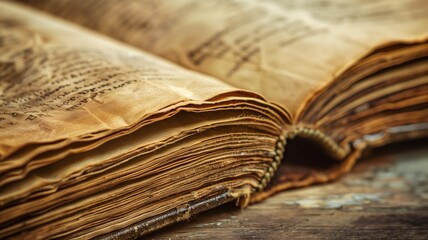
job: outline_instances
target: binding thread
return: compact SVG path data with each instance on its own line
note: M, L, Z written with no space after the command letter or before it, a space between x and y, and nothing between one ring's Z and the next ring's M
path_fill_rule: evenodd
M296 135L303 138L310 139L315 141L322 146L327 153L333 158L339 160L343 159L344 158L348 155L350 151L349 146L347 146L343 148L336 143L335 141L319 130L314 129L305 127L297 127L293 130L294 134L293 139Z
M273 160L258 184L255 191L262 191L267 185L271 180L278 168L281 163L283 157L286 144L288 139L292 139L297 136L313 140L320 144L329 155L335 159L340 160L344 158L349 154L350 150L349 145L344 148L340 146L333 140L325 134L319 130L314 129L306 127L299 126L290 130L279 137L276 143L274 152L273 153Z
M275 146L275 150L273 154L273 160L262 178L257 186L256 190L258 191L262 191L267 185L271 180L274 174L277 170L282 160L286 143L287 143L287 138L285 135L281 135L277 141Z

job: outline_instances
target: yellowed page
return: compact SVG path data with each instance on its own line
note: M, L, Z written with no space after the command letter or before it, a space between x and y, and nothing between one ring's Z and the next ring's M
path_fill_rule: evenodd
M90 0L82 3L69 0L61 1L27 1L35 6L94 29L178 63L188 68L214 76L233 85L259 93L271 100L284 105L295 115L307 98L317 90L331 82L347 68L377 48L393 43L426 41L428 31L426 27L428 21L427 0L397 1L377 0L373 1L283 1L279 0L263 1L251 1L245 0L221 1L211 0L203 1L189 0L167 1L104 1Z
M36 143L50 143L63 139L70 141L80 138L93 138L97 134L101 136L110 130L127 127L156 112L167 111L168 107L193 103L200 103L220 94L228 93L232 96L243 96L252 94L237 93L235 89L214 79L194 74L130 47L124 47L118 43L62 22L56 22L37 14L29 18L28 10L19 8L1 1L2 10L0 14L1 20L0 34L2 38L0 49L0 59L2 66L0 88L1 93L0 104L1 109L0 126L0 135L1 141L0 156L4 159L23 146Z

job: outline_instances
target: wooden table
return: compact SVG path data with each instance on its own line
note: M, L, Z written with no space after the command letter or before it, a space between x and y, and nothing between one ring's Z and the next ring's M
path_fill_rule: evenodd
M397 144L377 150L360 160L351 173L333 183L315 186L283 192L261 203L253 205L243 210L238 209L232 204L226 205L201 214L186 222L179 223L161 230L148 236L149 239L315 239L428 239L428 139L402 144Z

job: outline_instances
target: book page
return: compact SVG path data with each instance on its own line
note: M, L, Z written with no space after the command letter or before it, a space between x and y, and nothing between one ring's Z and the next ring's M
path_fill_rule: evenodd
M337 26L342 25L358 25L367 27L370 26L379 28L405 23L409 21L422 20L426 19L427 8L422 0L400 0L396 1L378 0L333 0L335 1L320 0L268 0L273 4L282 8L288 11L305 12L317 20Z
M52 145L65 145L78 139L90 140L108 134L113 130L127 128L155 113L164 113L181 105L192 104L199 104L221 94L228 96L261 99L256 95L239 91L217 80L192 73L137 50L123 45L60 21L56 22L39 13L30 14L33 10L5 2L1 2L0 23L0 90L1 94L0 99L0 159L4 159L26 145L31 151L32 144L48 143ZM7 164L3 164L0 170L12 168Z
M425 41L428 33L426 26L428 19L426 0L402 1L338 1L334 2L316 1L283 1L279 0L263 1L217 1L213 0L201 1L188 0L174 1L104 1L90 0L80 4L73 1L51 1L26 1L38 7L136 46L178 63L188 68L214 76L235 86L259 93L271 100L286 106L294 116L311 94L330 83L347 68L377 48L393 43Z

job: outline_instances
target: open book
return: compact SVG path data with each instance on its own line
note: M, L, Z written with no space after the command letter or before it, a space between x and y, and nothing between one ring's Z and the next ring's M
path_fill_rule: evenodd
M62 18L58 18L20 3L0 1L0 238L40 239L77 237L134 238L230 201L244 207L285 189L330 181L349 171L365 148L428 135L428 0L393 1L381 0L360 1L345 0L328 3L320 1L242 1L186 0L180 1L34 0L25 3ZM298 158L287 158L287 152L302 149Z

